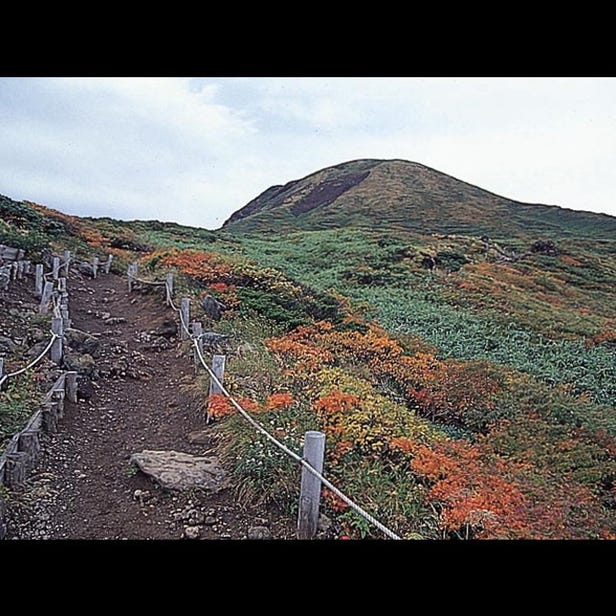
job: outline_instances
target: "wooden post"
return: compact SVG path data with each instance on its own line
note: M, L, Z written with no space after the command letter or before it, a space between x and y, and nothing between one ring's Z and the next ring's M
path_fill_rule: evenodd
M64 277L68 278L71 258L71 252L67 249L64 253L63 258L64 264L62 270L63 268L63 273Z
M131 292L134 284L134 282L131 277L137 275L138 266L138 262L132 262L128 267L128 286L129 292Z
M212 359L212 370L220 382L223 383L226 356L222 355L214 355ZM211 378L210 380L209 395L216 394L222 394L222 391L218 384Z
M77 403L77 371L67 371L65 377L65 386L66 396L69 402L73 403Z
M104 266L104 270L105 274L109 274L110 272L111 265L113 260L113 255L111 254L109 254L106 262Z
M43 270L44 266L41 264L37 264L35 268L35 293L37 297L41 297L43 292Z
M172 272L168 272L166 276L166 285L167 301L167 305L171 305L172 298L173 294L173 274Z
M24 484L26 477L26 462L27 454L23 452L17 452L6 455L5 478L4 480L6 485L11 488L20 487Z
M54 317L52 320L52 324L51 328L53 333L57 334L59 337L55 339L51 347L50 354L52 361L58 365L60 365L62 361L63 352L62 345L63 325L62 318Z
M43 421L43 425L47 433L53 433L57 432L57 425L58 421L57 410L57 403L53 402L49 402L44 405L42 409Z
M60 312L62 320L63 330L64 331L68 330L71 326L71 322L69 314L68 306L65 304L60 304Z
M52 394L51 398L52 402L56 403L56 407L57 415L61 419L64 415L64 403L65 395L64 382L61 389L56 389L52 390Z
M14 282L17 278L18 271L19 267L18 262L14 262L12 265L12 279Z
M31 262L28 260L27 259L24 263L24 273L27 275L29 275L31 271Z
M9 267L5 266L0 269L0 284L2 284L2 288L6 291L8 289L10 282L10 275L11 271Z
M17 264L17 277L19 280L23 280L25 262L20 260Z
M202 335L202 323L195 321L192 324L192 331L193 337L197 337L197 343L201 352L202 352L203 348L202 339L198 337ZM194 349L194 359L195 371L198 371L198 369L201 364L199 356L196 349Z
M297 534L297 539L312 539L316 534L318 523L321 488L321 480L308 471L304 466L302 468ZM325 434L317 431L308 431L305 433L303 458L318 472L322 474L325 443Z
M52 274L53 280L57 280L59 276L59 265L60 261L59 257L53 257Z
M181 302L180 313L180 340L186 340L190 337L185 328L189 328L190 299L188 298L182 298Z
M27 473L35 466L40 450L39 432L36 430L25 430L20 433L19 438L18 447L19 451L26 454L25 462Z
M53 291L54 283L50 281L46 281L43 288L42 297L39 309L39 313L47 313L49 304Z
M94 255L92 264L93 274L93 278L97 277L99 262L99 257Z

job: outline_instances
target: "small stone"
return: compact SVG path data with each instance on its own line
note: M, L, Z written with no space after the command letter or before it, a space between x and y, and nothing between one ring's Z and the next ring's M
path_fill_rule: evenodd
M268 540L272 538L270 529L264 526L256 526L249 528L247 536L248 540Z
M199 526L185 526L184 529L184 538L189 539L198 539L200 536L201 530Z
M215 517L211 516L206 516L203 520L202 524L209 526L216 524L217 520Z

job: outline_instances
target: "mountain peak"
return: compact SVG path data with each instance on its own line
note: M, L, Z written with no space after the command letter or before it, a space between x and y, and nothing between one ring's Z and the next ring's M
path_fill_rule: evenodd
M400 159L359 159L345 162L316 171L303 178L269 188L236 212L222 226L239 231L267 231L312 230L352 226L403 229L425 233L452 233L478 235L520 235L530 225L536 230L548 235L576 234L607 235L616 231L616 218L605 215L570 210L554 206L523 203L500 196L419 163Z

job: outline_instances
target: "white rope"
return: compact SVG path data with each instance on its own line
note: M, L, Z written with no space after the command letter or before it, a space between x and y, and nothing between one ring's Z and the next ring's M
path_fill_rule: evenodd
M201 363L215 383L232 404L238 411L253 427L284 452L301 465L309 472L316 477L327 487L359 514L393 540L400 540L401 538L377 520L347 496L335 486L309 463L303 458L279 441L272 435L260 424L252 418L230 394L223 385L215 374L207 364L199 348L198 339L189 331L184 322L182 311L177 309L173 303L170 293L169 287L165 282L171 306L179 313L181 323L187 333L191 339Z
M42 353L34 360L29 364L23 368L15 372L5 374L0 380L0 388L6 379L20 375L33 367L48 353L52 346L55 340L60 337L60 336L52 331L51 334L51 339L46 347Z

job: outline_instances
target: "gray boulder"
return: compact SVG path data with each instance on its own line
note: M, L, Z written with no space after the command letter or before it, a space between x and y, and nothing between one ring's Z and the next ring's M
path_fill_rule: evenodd
M201 457L174 451L163 451L145 450L131 456L130 461L138 466L141 471L149 476L163 488L170 490L184 491L196 488L205 490L211 493L216 493L226 487L226 473L215 456L207 457Z
M98 357L100 349L100 341L96 338L83 331L75 329L69 329L65 334L65 339L68 346L77 353L87 354L93 357Z
M4 336L0 336L0 353L5 354L12 354L16 350L17 346L14 341L10 338Z
M272 538L272 534L269 528L264 526L254 526L249 529L247 535L247 539L252 540L268 540Z
M88 353L81 354L73 352L69 352L64 355L64 365L67 370L75 371L82 375L90 377L96 374L96 363L93 357Z
M207 293L203 298L201 303L204 311L207 316L211 319L217 321L221 319L223 311L226 310L226 306L221 302L217 300Z

